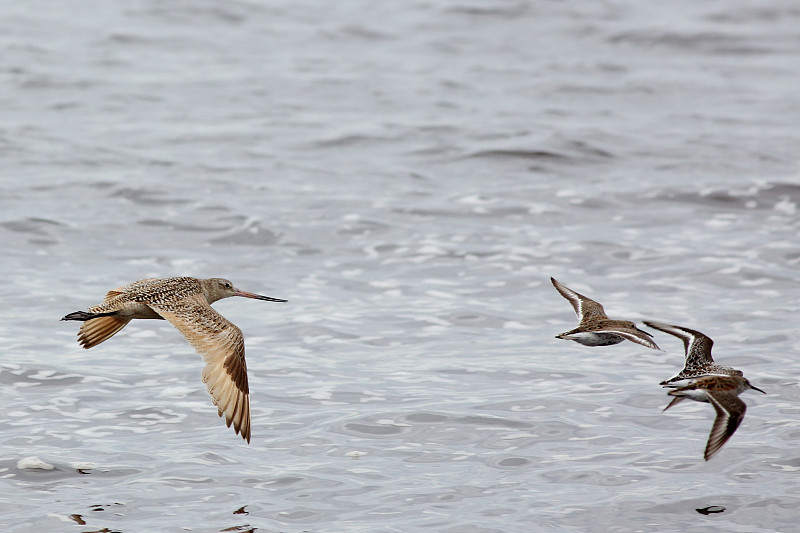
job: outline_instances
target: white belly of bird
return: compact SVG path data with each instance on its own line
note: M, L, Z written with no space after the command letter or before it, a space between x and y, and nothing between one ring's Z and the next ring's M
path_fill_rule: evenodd
M581 344L589 346L603 346L617 344L623 341L625 338L612 333L579 332L562 337L567 339L572 340Z

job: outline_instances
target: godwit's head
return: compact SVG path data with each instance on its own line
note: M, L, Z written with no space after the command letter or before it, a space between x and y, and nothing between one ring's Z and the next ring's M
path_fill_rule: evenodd
M201 280L200 281L203 293L208 302L212 303L224 298L235 296L239 296L261 300L277 302L286 302L287 300L264 296L248 292L235 288L230 281L222 278L210 278Z

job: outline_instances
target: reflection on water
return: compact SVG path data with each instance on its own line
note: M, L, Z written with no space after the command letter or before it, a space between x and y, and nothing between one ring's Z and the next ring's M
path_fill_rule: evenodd
M701 514L706 515L720 513L724 512L726 509L725 507L716 505L712 505L704 508L699 508L695 510Z

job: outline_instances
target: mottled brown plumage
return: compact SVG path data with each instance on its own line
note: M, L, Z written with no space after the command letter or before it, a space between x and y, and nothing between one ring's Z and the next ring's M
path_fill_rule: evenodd
M715 363L711 355L713 340L709 337L695 330L683 327L671 325L653 321L644 321L645 325L677 337L683 341L685 350L685 364L683 370L675 376L660 383L664 385L702 376L709 375L719 375L742 376L742 372L733 368Z
M571 303L579 320L578 328L557 335L556 338L574 341L587 346L603 346L617 344L624 340L628 340L656 350L661 350L652 339L650 334L637 328L633 322L627 321L610 319L606 314L602 305L595 301L570 289L551 277L552 284L561 295Z
M746 410L746 404L737 396L743 392L750 389L765 393L759 388L752 386L748 380L742 376L730 375L708 375L689 380L691 382L685 386L667 385L673 389L667 393L674 398L664 410L666 410L687 398L700 402L708 402L715 408L716 417L711 429L704 453L704 459L707 461L716 454L735 432L743 420Z
M229 281L221 278L200 279L189 277L144 279L108 292L102 304L88 308L88 312L78 311L65 316L62 320L78 320L84 322L78 334L80 344L87 349L97 345L114 335L133 319L165 319L174 325L203 358L206 364L202 376L220 416L225 415L226 423L250 443L251 434L249 393L243 336L241 330L212 308L210 304L222 298L237 296L280 302L284 300L259 295L235 289Z

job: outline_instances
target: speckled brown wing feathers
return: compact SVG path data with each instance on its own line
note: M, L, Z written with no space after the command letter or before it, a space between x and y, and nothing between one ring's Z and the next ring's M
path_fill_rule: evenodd
M657 344L647 336L646 332L632 331L626 327L615 327L606 327L601 331L612 333L620 336L630 341L656 350L660 350Z
M161 303L147 303L154 311L173 324L202 356L206 364L202 377L221 417L224 412L227 426L232 426L237 433L250 442L251 432L249 394L243 335L240 329L212 308L201 294L196 294L185 297L177 302Z
M570 289L551 277L551 282L558 292L571 303L579 320L583 323L586 320L594 318L608 318L602 305L595 301Z

